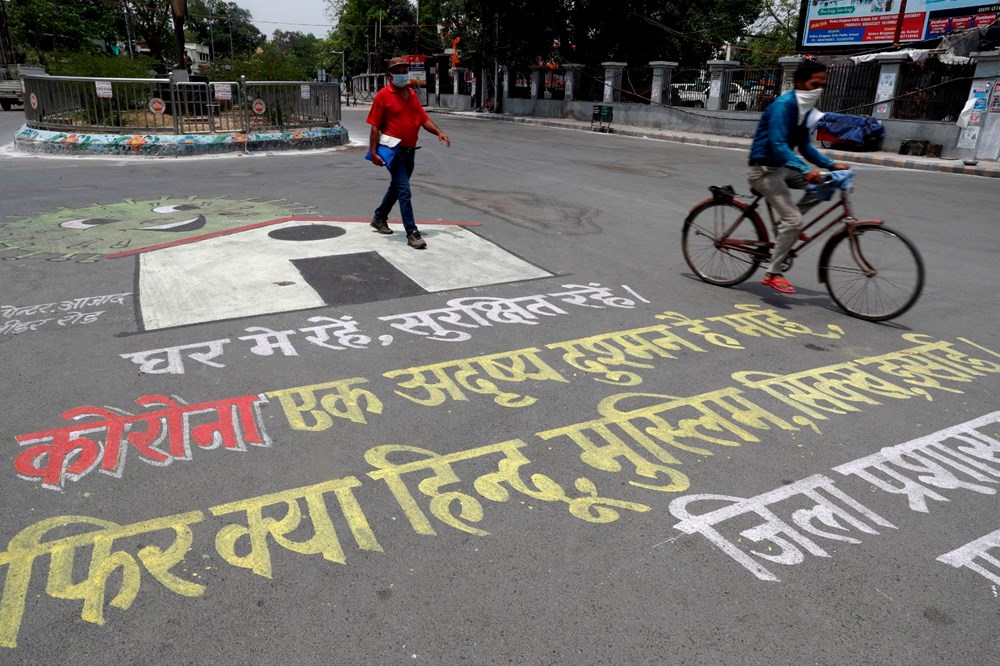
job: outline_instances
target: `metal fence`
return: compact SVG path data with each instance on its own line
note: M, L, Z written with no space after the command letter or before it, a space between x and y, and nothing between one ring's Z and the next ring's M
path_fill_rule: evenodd
M527 99L531 97L530 82L530 73L521 71L512 70L509 74L509 86L508 95L510 98L523 99Z
M893 117L898 119L932 121L955 121L968 98L976 65L945 65L935 58L922 61L905 63L901 67L897 98L893 107Z
M576 99L581 101L600 102L604 101L605 72L604 67L594 64L584 66L580 72L580 85L574 95Z
M364 102L369 103L373 100L376 93L387 84L387 74L365 74L355 75L352 79L351 92L354 103ZM448 92L445 88L446 84L450 85L450 81L446 78L441 79L442 91Z
M339 123L341 116L339 84L330 83L276 82L246 81L243 87L247 105L248 127L249 131L258 131L326 127Z
M828 82L819 105L822 110L841 113L848 113L856 115L872 115L880 69L880 64L873 62L856 64L848 59L833 62L828 68Z
M168 79L98 79L78 77L27 76L23 78L25 89L25 113L27 125L36 129L77 132L154 133L193 134L282 130L310 127L329 127L339 125L341 117L339 83L271 82L175 82Z
M652 92L652 67L647 66L630 66L625 68L622 73L620 96L621 102L650 105Z
M782 77L782 71L779 66L758 68L744 68L730 71L729 82L721 88L720 94L725 95L725 102L721 108L739 111L763 111L780 93Z

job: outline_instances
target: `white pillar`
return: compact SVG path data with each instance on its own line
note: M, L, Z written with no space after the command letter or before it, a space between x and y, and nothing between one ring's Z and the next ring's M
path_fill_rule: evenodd
M780 90L781 95L794 89L794 72L805 59L803 56L787 56L779 58L779 63L782 68L782 78Z
M706 108L710 110L722 110L728 108L728 98L730 78L729 72L740 67L740 62L728 60L712 60L707 63L710 74L710 88Z
M545 67L535 66L530 67L530 99L536 100L542 97L542 78Z
M655 105L668 104L672 104L671 95L672 71L677 67L678 63L670 61L652 61L648 64L653 68L651 98L651 103Z
M465 68L452 68L450 72L452 76L453 90L453 94L457 96L460 94L460 88L462 77L464 76Z
M577 97L580 81L580 77L583 66L582 64L567 63L563 65L565 86L564 93L564 101L572 101Z
M995 161L1000 159L1000 109L993 108L1000 103L1000 75L1000 50L986 52L975 52L971 54L977 63L970 95L977 100L970 123L962 132L959 139L959 153L961 157ZM992 90L986 89L989 84ZM985 97L981 96L985 89Z
M605 68L604 90L603 101L606 104L620 101L620 94L622 82L622 74L628 63L620 62L604 62L600 64Z
M908 54L893 53L877 54L874 58L880 65L879 77L877 86L873 116L879 119L891 118L894 105L893 98L898 95L901 64L910 60Z

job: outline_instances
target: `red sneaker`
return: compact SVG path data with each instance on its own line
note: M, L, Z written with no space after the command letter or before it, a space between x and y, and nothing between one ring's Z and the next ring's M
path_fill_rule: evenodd
M764 279L761 283L762 285L770 287L781 293L788 294L793 294L797 292L792 285L781 275L772 275L766 274Z

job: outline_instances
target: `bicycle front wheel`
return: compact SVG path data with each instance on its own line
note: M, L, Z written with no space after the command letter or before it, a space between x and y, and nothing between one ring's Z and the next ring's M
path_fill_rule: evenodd
M758 216L735 202L710 200L694 208L688 216L683 226L682 245L685 260L694 273L705 282L722 286L733 286L748 279L767 256L768 236Z
M820 261L820 277L825 283L831 297L838 306L849 315L869 321L883 321L898 317L912 307L921 293L924 281L924 266L919 253L913 243L901 234L883 225L863 224L854 227L853 236L845 231L832 238L824 249Z

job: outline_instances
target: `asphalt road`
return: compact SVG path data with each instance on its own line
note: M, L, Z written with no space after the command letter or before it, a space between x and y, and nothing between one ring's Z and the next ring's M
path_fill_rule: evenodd
M680 252L680 223L712 183L744 186L745 155L735 151L439 115L436 119L454 141L450 151L426 135L414 178L415 208L430 249L406 249L402 235L376 236L364 225L386 186L386 174L363 160L363 149L189 160L54 159L0 156L0 414L0 663L372 664L988 664L1000 661L997 631L999 568L983 559L1000 531L996 493L1000 480L1000 334L997 327L998 244L995 180L861 166L854 201L860 217L884 218L918 244L928 271L923 297L908 314L884 325L849 318L836 309L816 277L814 248L788 274L801 293L788 297L766 291L755 279L729 290L694 279ZM367 138L361 110L347 109L345 122L354 140ZM0 136L12 137L21 114L0 113ZM734 318L772 310L764 329Z

